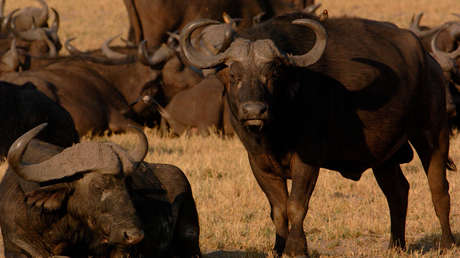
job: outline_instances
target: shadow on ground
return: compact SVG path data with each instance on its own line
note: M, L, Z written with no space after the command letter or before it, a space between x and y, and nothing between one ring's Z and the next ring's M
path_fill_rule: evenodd
M242 257L249 258L263 258L267 257L267 255L261 252L249 251L212 251L214 252L209 252L203 255L203 258L238 258Z
M423 254L439 249L441 236L440 234L431 234L423 237L419 239L413 243L409 245L408 250L410 252L419 252ZM460 233L454 233L455 243L456 241L456 246L459 247L460 245Z

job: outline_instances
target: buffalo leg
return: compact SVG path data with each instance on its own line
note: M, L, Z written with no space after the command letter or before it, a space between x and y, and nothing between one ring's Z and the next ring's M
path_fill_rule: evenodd
M287 217L286 204L288 199L288 195L286 183L286 180L282 178L265 172L255 165L255 161L250 157L249 159L253 172L258 183L261 188L265 194L270 204L271 208L271 218L275 226L276 230L276 238L274 248L274 255L281 257L284 250L286 241L288 234L288 221Z
M303 228L303 224L308 208L309 201L317 180L319 172L319 167L314 167L304 164L296 154L291 162L292 186L287 205L287 213L290 226L288 238L286 243L285 254L295 257L304 257L308 256L308 250L305 235Z
M392 248L394 247L405 248L405 225L407 212L408 198L409 184L402 172L399 164L383 164L385 165L373 169L374 174L378 184L386 197L390 211L391 225L391 235L389 247Z
M433 134L426 130L417 134L414 134L409 138L418 153L427 176L429 185L436 214L440 222L442 231L441 242L441 248L450 248L455 242L451 230L449 219L450 207L449 184L446 177L446 164L448 160L449 138L449 132L446 124L441 130L438 136L433 136Z

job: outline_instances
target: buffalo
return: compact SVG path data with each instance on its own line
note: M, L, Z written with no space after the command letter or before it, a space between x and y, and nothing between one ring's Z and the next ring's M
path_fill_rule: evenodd
M148 149L147 139L140 129L133 129L138 139L135 150L127 151L115 143L84 142L65 149L43 142L32 139L45 127L44 123L18 138L9 150L8 159L9 168L0 184L0 210L3 214L0 219L6 257L90 256L97 257L170 257L174 255L189 256L200 256L198 217L190 186L184 174L176 166L161 164L151 164L143 162Z
M180 135L195 131L201 135L205 136L209 135L210 130L213 129L221 131L223 135L230 136L234 134L229 119L228 108L224 94L224 85L215 76L211 75L203 80L199 83L191 88L182 91L175 95L165 108L157 105L159 111L163 118L161 126L162 133L170 133L174 135Z
M136 122L128 118L132 110L120 92L115 89L111 84L96 71L82 65L72 64L71 60L52 63L43 67L22 72L17 72L5 73L0 76L1 80L17 84L22 84L29 81L33 83L38 89L52 100L64 108L71 116L74 122L76 130L80 136L88 134L95 135L101 134L108 130L111 132L123 132L129 124L136 125Z
M0 82L0 111L2 123L0 129L2 136L0 144L0 158L6 157L7 152L11 144L21 135L36 126L44 122L49 124L48 128L39 135L38 139L63 147L68 147L80 141L72 119L69 113L42 93L31 83L26 83L20 86L4 82Z
M302 13L293 13L272 19L236 34L231 44L221 53L214 56L204 55L190 45L190 34L199 28L220 22L211 20L200 20L188 24L181 33L181 50L188 62L200 68L223 67L219 75L226 86L226 94L230 109L230 119L234 129L247 151L253 174L267 197L271 207L271 217L276 229L274 255L308 256L303 222L308 210L308 204L321 167L337 171L346 178L358 181L365 169L372 168L373 173L388 202L391 219L390 247L405 248L405 226L409 185L399 165L408 162L414 157L409 141L418 153L427 176L436 213L442 228L441 247L451 247L454 243L449 220L450 204L446 168L454 169L454 165L448 157L450 131L445 101L445 83L440 66L423 48L421 43L414 34L389 23L356 18L332 18L321 21L315 16ZM286 179L293 180L289 194Z

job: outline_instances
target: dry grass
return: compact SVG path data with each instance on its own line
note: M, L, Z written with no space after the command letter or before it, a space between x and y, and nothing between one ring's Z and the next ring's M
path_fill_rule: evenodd
M149 142L152 147L146 160L150 162L169 163L174 164L183 169L192 185L200 216L201 232L201 247L204 252L211 252L207 257L264 257L270 250L274 242L274 227L269 218L269 207L265 197L255 181L248 164L246 152L237 139L223 140L215 136L206 138L197 137L169 139L161 139L148 129ZM385 199L370 172L365 173L360 182L352 182L341 177L335 172L323 171L319 178L305 223L310 251L316 257L360 256L367 257L436 257L440 255L435 247L440 235L440 227L433 208L426 180L419 161L416 159L404 167L404 172L411 185L407 224L407 240L410 251L402 253L385 250L389 237L389 213ZM56 8L60 12L62 20L60 34L62 40L72 36L78 37L77 45L84 49L98 47L107 37L123 32L126 36L127 20L122 0L76 1L48 0L49 5ZM331 16L350 15L394 22L401 26L406 26L413 12L425 11L424 24L433 25L451 18L447 15L452 12L460 12L459 0L385 0L323 0L323 7L328 9ZM460 175L452 172L448 174L452 201L451 222L457 241L460 242ZM456 163L460 165L460 138L454 138L452 142L451 155ZM28 5L34 1L28 0L7 1L7 9ZM129 146L133 141L131 136L115 136L110 139ZM460 248L457 247L442 254L447 257L460 257ZM0 168L0 179L5 168L4 163ZM2 244L0 240L0 254L2 254Z
M274 227L269 218L269 206L264 195L258 186L249 167L245 150L237 139L222 140L216 136L205 138L199 137L167 139L158 137L152 130L146 130L151 148L146 159L149 162L175 164L185 172L192 186L200 217L202 250L207 253L211 252L210 257L263 257L269 252L274 240ZM344 179L335 172L323 170L318 181L305 222L305 228L310 249L315 256L330 257L344 256L389 257L431 257L438 256L436 244L440 236L440 229L435 215L425 177L418 159L404 166L404 172L411 185L407 226L407 240L410 252L400 253L386 249L389 237L389 217L386 201L370 171L366 172L360 182L354 182ZM452 202L451 223L458 242L460 240L460 176L452 171L449 175ZM135 142L132 135L117 135L109 139L129 148ZM454 139L451 154L455 161L460 162L460 140ZM450 257L460 257L460 248L454 248L443 255Z

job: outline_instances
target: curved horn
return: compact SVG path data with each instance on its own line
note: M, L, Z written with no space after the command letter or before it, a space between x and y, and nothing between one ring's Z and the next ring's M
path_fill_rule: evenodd
M43 27L47 22L48 21L49 13L48 8L49 8L45 0L37 0L41 6L41 12L38 18L37 23L36 25L39 27Z
M76 37L71 37L65 41L64 45L67 51L72 55L79 55L83 54L83 52L79 50L71 44L72 41L76 39Z
M4 19L3 19L1 27L1 31L7 33L10 28L11 24L11 21L14 14L20 10L18 7L8 14L8 16Z
M98 172L106 174L119 174L125 166L127 171L132 171L132 164L125 164L121 161L114 144L95 142L85 142L77 144L65 149L60 153L40 163L34 164L23 164L22 157L27 146L32 139L48 125L44 123L32 129L17 139L10 148L8 153L7 160L10 167L21 177L26 180L37 182L43 182L60 179L74 175L78 173L91 172Z
M87 53L80 50L75 47L71 44L71 41L75 40L77 38L74 37L67 39L64 45L67 50L72 56L76 56L79 58L81 58L91 62L104 64L108 65L112 65L129 64L137 61L135 56L130 56L125 59L116 60L105 58Z
M60 16L58 12L53 8L51 8L52 11L54 15L54 19L52 24L50 28L51 31L57 33L59 29L60 25Z
M431 47L433 52L438 54L441 55L445 55L452 59L455 59L460 56L460 45L455 51L449 52L445 52L439 49L436 44L438 36L439 36L440 32L439 32L432 38L431 43Z
M460 18L460 14L456 13L453 13L451 14L457 17Z
M125 59L129 56L128 55L116 52L111 49L110 48L109 46L113 40L121 36L121 34L119 34L105 41L101 48L103 54L107 57L111 59Z
M440 26L430 29L426 30L422 30L420 27L420 23L421 19L422 18L424 13L422 12L414 16L412 16L411 22L408 29L414 33L416 34L416 36L420 38L432 36L432 35L441 30L446 28L448 25L449 24L444 24Z
M136 135L138 139L138 143L136 144L136 148L128 153L131 158L137 163L142 162L146 156L148 152L148 141L146 136L141 128L135 126L129 125L128 130Z
M16 71L19 66L19 57L18 52L16 46L16 38L13 38L11 44L10 49L2 56L1 61L3 64L7 66L7 69L4 70L4 72L7 71Z
M15 141L10 147L7 156L7 161L10 167L15 171L20 170L22 161L22 157L26 149L26 148L32 139L42 131L48 124L47 123L43 123L30 130L17 139ZM19 173L18 174L22 177L24 176Z
M302 12L309 14L313 14L323 5L320 3L316 3L318 4L313 4L308 6L305 8L304 8Z
M438 48L436 44L438 36L439 36L440 32L437 32L431 41L432 54L433 56L440 65L444 71L450 71L455 68L454 67L454 60L458 57L460 56L460 45L455 51L447 53L443 51Z
M122 38L120 38L122 42L124 42L127 47L136 47L136 44L133 42L129 40Z
M213 20L206 19L203 19L190 23L183 29L180 35L180 43L181 51L187 62L194 66L201 68L212 68L226 61L227 56L226 52L218 54L214 56L202 55L197 50L193 48L191 41L191 34L199 28L210 25L216 24L220 24L220 22Z
M166 44L162 44L160 48L157 50L155 52L150 58L149 56L146 47L146 42L144 39L139 45L138 51L138 55L140 60L143 64L151 66L155 66L167 61L175 54L175 51L167 46Z
M315 43L311 50L306 53L302 55L288 55L287 57L290 63L294 64L295 66L306 67L311 65L315 63L320 59L324 52L326 48L327 44L327 34L326 30L321 23L311 19L297 19L291 23L304 26L312 30L315 34L316 38Z

